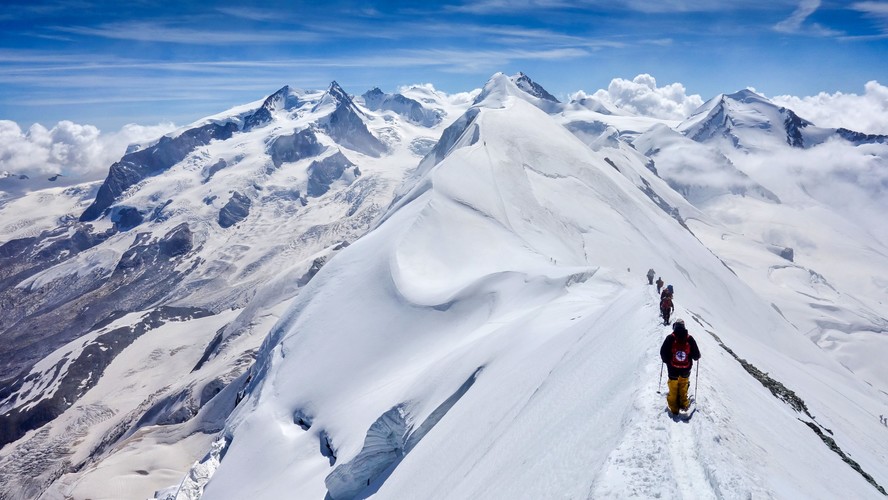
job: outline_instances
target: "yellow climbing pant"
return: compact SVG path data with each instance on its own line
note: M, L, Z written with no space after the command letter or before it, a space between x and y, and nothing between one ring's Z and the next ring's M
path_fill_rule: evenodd
M688 393L689 383L689 379L684 377L679 377L676 379L668 379L668 385L667 404L671 413L678 413L680 409L687 408L689 405Z

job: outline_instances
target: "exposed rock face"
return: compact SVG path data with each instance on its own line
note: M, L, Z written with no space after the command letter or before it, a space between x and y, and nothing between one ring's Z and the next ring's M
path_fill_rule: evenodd
M0 331L2 331L7 320L11 319L10 312L4 311L2 298L7 288L40 272L56 264L104 241L116 232L112 229L101 233L94 233L92 226L76 224L72 228L61 227L51 231L45 231L38 236L12 240L0 246L0 291L0 312ZM69 230L74 232L68 237Z
M136 227L142 223L144 218L137 208L126 206L119 206L112 209L110 218L118 231L123 232L127 231Z
M308 196L316 197L325 194L329 189L331 184L342 177L348 170L352 178L359 176L360 172L358 168L344 156L341 152L338 152L322 160L314 161L308 168L309 177L307 191Z
M194 308L179 308L164 306L145 315L142 320L133 327L123 327L108 331L86 345L73 359L62 358L53 369L57 380L58 388L51 397L40 399L36 405L16 405L16 409L0 414L0 447L19 438L28 431L37 428L56 417L69 407L97 383L105 369L117 355L143 334L169 321L203 317L212 314L208 311ZM27 397L27 393L23 394L19 393L28 382L34 379L36 374L21 376L0 386L0 406L12 405L19 397Z
M227 228L240 222L248 216L251 203L250 199L244 195L238 192L234 192L226 205L220 210L218 222L221 227Z
M556 103L560 103L561 102L542 87L542 86L532 80L526 75L523 73L519 72L517 76L514 80L515 84L521 89L533 96L538 98Z
M801 118L792 111L785 108L780 108L780 112L785 116L784 122L784 126L787 136L787 143L793 147L804 148L805 144L802 133L802 129L812 124L811 123Z
M219 159L218 161L204 170L204 182L208 182L217 172L227 167L228 163L223 159Z
M67 228L45 233L37 238L11 241L0 247L0 253L10 257L0 257L0 335L5 340L0 347L0 395L13 376L60 346L94 329L96 325L121 312L145 310L173 292L182 278L193 271L193 267L177 268L181 258L194 247L192 234L187 225L179 225L161 238L152 237L150 233L138 233L132 244L111 268L84 269L76 273L64 273L39 279L39 273L109 238L115 232L93 233L90 226L79 226L70 237ZM13 286L29 279L35 280L23 286ZM109 251L104 254L113 259L115 254Z
M316 134L310 129L304 129L291 135L279 136L270 144L268 153L271 155L275 167L279 167L284 163L295 162L302 159L318 155L324 150L324 146L319 143Z
M426 108L419 102L399 94L389 94L383 93L379 88L375 88L367 92L363 96L366 107L372 111L383 110L389 110L394 112L403 117L410 122L427 127L433 127L442 121L442 116L440 111Z
M161 256L170 257L174 257L186 254L192 250L193 246L193 236L187 223L183 223L170 230L159 242L159 248Z
M105 181L99 190L95 200L80 216L80 221L93 221L100 217L108 207L112 205L123 192L147 177L156 175L168 169L182 160L195 149L217 139L229 139L239 127L234 123L229 122L224 124L209 124L186 131L174 138L165 136L153 146L126 155L119 161L113 164Z
M336 104L334 111L324 119L319 124L334 141L343 146L358 152L374 157L379 157L386 150L386 146L370 132L362 118L364 114L360 112L351 99L334 80L328 90L328 95Z
M875 143L888 143L888 135L865 134L860 132L858 132L843 128L837 128L836 133L844 139L857 145Z

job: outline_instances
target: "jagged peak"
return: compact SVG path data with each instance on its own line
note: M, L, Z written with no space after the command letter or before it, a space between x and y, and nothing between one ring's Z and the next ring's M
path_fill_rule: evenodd
M339 84L335 80L331 82L331 83L327 90L327 94L334 98L339 104L353 104L351 98Z
M356 114L363 117L366 116L356 105L349 94L334 80L330 84L324 95L315 106L314 111L327 104L333 103L337 109L347 109Z
M561 102L523 72L520 72L510 78L517 87L535 97L557 103Z
M291 94L288 84L284 86L267 97L263 102L263 104L250 115L245 118L243 129L245 131L261 126L269 122L273 119L273 113L281 109L288 109L298 106L300 100Z
M288 85L284 85L283 87L267 97L262 106L264 108L273 111L286 106L287 98L290 94L290 89Z
M267 101L275 97L280 97L285 96L289 94L289 85L285 85L269 96L269 98L265 101Z

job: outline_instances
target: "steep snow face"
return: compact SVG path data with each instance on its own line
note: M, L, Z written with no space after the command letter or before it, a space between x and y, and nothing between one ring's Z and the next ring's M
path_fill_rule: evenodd
M0 439L0 468L4 470L0 496L35 497L51 483L54 495L96 498L96 485L127 466L151 473L139 479L139 495L150 496L155 489L172 484L168 475L155 473L156 458L166 453L184 460L180 469L205 452L206 440L183 438L192 432L214 432L232 407L256 348L276 315L333 255L363 235L392 199L393 191L439 137L449 120L429 127L363 109L335 83L327 90L305 91L284 87L264 100L201 120L121 159L115 166L82 222L76 217L86 206L72 187L42 214L17 210L41 202L37 194L11 201L0 212L0 303L4 304L0 324L5 346L0 350ZM162 316L166 306L190 308L213 319L190 318L180 332L191 348L182 351L157 345L159 359L145 359L131 352L165 329L156 322L135 320L108 330L107 322L129 313ZM458 117L468 106L441 97L432 108L447 111L440 116ZM81 403L97 394L109 398L100 411ZM60 438L68 428L78 429L79 441L66 443ZM138 376L165 373L167 378L140 385ZM209 411L209 401L225 391L231 392ZM84 426L77 422L87 422L97 430L80 434ZM103 373L127 373L108 382ZM35 219L43 228L23 227ZM169 350L170 364L161 361Z
M453 128L446 154L415 181L379 227L342 252L318 273L265 340L247 396L222 431L229 446L200 498L281 498L295 491L307 498L514 498L634 496L645 497L874 497L877 488L845 463L811 429L829 433L865 470L883 484L888 472L883 450L870 436L882 431L871 417L884 399L796 331L632 180L648 168L628 155L619 159L625 169L585 145L546 114L497 83L497 75L461 127ZM647 268L653 267L675 284L680 316L686 318L704 353L697 395L700 411L687 425L666 418L661 395L655 394L659 346L665 333L656 316L656 292L642 281ZM807 410L790 408L744 369L750 365L771 375L807 401Z
M730 95L722 94L709 101L679 125L678 130L688 137L699 142L724 139L729 140L736 147L757 150L763 150L783 144L788 144L795 147L804 147L808 145L804 139L803 129L813 125L785 108L779 108L763 97L747 89Z

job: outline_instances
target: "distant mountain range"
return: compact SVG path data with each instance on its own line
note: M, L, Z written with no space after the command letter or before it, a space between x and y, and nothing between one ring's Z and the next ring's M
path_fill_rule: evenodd
M376 88L354 97L333 81L324 91L283 87L266 98L204 119L126 152L101 183L30 191L0 207L0 498L108 498L123 490L133 498L284 498L300 490L300 498L464 498L681 496L683 482L650 474L660 466L689 467L709 480L700 496L872 497L888 480L872 417L888 405L888 305L888 234L882 224L888 137L820 127L748 90L712 98L681 123L636 116L589 98L563 104L524 73L493 76L469 103L419 85L390 94ZM663 329L656 316L656 296L642 279L650 266L676 286L679 311L705 348L701 414L685 432L662 415L662 398L651 391ZM774 388L778 382L804 402L806 408L790 407ZM5 171L0 182L28 182Z

